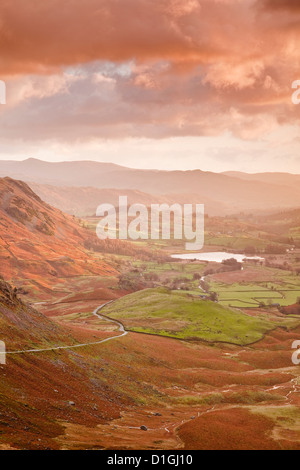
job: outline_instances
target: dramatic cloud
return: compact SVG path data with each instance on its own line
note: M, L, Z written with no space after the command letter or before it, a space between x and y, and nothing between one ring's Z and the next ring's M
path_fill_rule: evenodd
M300 4L298 0L263 0L262 2L264 7L271 10L286 10L294 12L300 12Z
M2 0L0 7L0 73L47 73L54 68L89 62L97 60L122 61L133 59L138 61L161 60L171 61L179 67L183 64L188 66L213 63L226 60L242 62L262 58L283 51L290 39L286 37L282 45L282 38L286 31L279 31L276 37L268 37L268 31L272 26L272 21L261 14L259 5L253 0L149 0L65 0L62 4L61 0ZM292 10L296 9L295 2L272 1L264 3L266 8L274 4L279 8L281 4L287 5Z
M87 143L100 139L120 139L129 138L164 139L176 137L203 137L231 135L243 141L261 139L274 134L274 146L280 129L300 125L300 106L292 105L292 82L299 79L300 61L299 51L300 29L299 1L267 0L78 0L2 0L0 6L0 78L7 81L7 106L0 108L0 139L6 145L9 140L18 139L25 142L50 141L69 145L78 141ZM295 146L285 146L287 154L293 157Z

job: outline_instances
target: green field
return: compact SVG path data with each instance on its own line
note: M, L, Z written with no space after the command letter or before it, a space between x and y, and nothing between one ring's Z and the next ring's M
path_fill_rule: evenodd
M270 272L270 281L259 282L239 283L227 284L215 281L212 277L206 278L210 286L210 290L218 293L219 303L224 306L241 307L257 307L263 303L267 306L273 304L278 304L281 306L288 306L296 303L300 296L299 278L284 271L267 268L256 268L258 271L264 269L265 272Z
M219 246L224 249L245 250L246 247L253 246L259 250L264 250L269 243L268 239L265 240L256 238L249 236L240 235L234 236L228 236L224 235L220 236L211 236L207 235L205 239L206 246Z
M248 282L236 282L231 284L219 282L211 275L206 276L205 280L209 287L209 292L217 292L219 303L224 306L238 308L256 308L263 304L266 306L277 304L281 306L288 306L296 303L300 295L300 285L299 278L296 274L278 269L244 263L244 271L240 272L241 276L249 270L253 272L253 270L257 271L258 279L263 275L266 281ZM185 263L171 262L159 264L154 262L147 262L135 261L132 266L140 269L142 274L151 273L156 273L159 277L157 284L166 286L172 288L172 281L177 278L181 281L176 285L184 293L189 293L195 296L199 296L204 293L199 289L200 281L193 278L195 274L202 276L207 268L206 262L193 262ZM222 266L216 264L215 270Z
M157 262L152 262L134 261L132 265L139 268L143 266L144 272L154 272L158 274L168 274L179 275L183 274L191 278L193 274L198 273L203 273L206 267L206 262L198 262L194 263L194 262L184 264L179 262L174 261L165 263L158 264Z
M117 319L123 322L126 328L133 331L166 336L182 339L200 339L210 341L221 341L244 345L260 340L266 332L281 325L295 326L297 321L293 319L285 319L271 320L266 313L253 317L238 310L234 310L216 303L199 299L181 292L176 292L163 288L158 288L141 291L124 297L104 308L102 312L109 317Z

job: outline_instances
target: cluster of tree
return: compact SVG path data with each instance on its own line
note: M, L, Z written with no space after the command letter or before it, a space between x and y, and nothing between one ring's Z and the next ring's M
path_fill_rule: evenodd
M198 273L194 273L193 278L193 280L200 280L202 277L202 275Z
M149 261L153 260L159 263L162 263L170 261L170 258L166 255L151 250L143 247L140 247L130 242L126 241L117 240L109 239L102 240L94 238L90 238L84 242L85 248L91 251L125 256L129 256L144 261Z
M122 273L119 278L119 281L118 285L119 289L127 291L133 291L131 292L137 291L145 287L140 277L137 273L133 272L130 272L126 273Z
M285 262L281 264L279 263L269 262L271 261L267 259L265 263L265 266L268 267L282 270L287 271L293 271L293 269L291 265L285 261Z
M244 251L247 256L255 256L261 254L274 254L276 255L281 254L285 254L286 252L286 247L278 244L269 244L265 247L264 251L263 249L261 250L252 245L246 246ZM289 239L281 239L282 240L277 243L284 243L284 241L283 240L285 240L286 244L287 244L291 243Z
M286 249L284 246L270 244L266 246L265 251L266 254L285 254L287 250Z
M220 267L214 268L209 268L204 271L204 276L207 276L220 273L225 272L237 271L242 270L242 263L238 262L235 258L231 258L233 259L224 260L221 265Z
M242 263L238 262L235 258L230 258L232 259L224 260L223 259L222 264L223 270L225 266L226 268L225 272L226 271L234 271L241 270L242 268Z
M214 302L218 302L218 294L215 292L210 292L209 297L210 300Z

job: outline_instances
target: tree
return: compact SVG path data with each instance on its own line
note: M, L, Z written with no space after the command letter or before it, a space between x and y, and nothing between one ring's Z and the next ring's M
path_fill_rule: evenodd
M217 302L218 300L218 294L215 292L211 292L210 295L210 300L214 302Z

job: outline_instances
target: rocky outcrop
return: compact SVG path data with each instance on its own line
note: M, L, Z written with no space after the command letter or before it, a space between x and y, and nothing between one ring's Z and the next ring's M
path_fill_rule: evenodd
M15 307L21 305L23 305L23 303L18 297L18 289L15 287L13 287L2 279L0 279L0 302L6 305L6 306Z

